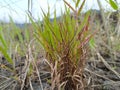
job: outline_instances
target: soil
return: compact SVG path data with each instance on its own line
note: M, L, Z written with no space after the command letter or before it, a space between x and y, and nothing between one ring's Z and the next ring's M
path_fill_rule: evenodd
M86 76L87 80L89 83L86 90L120 90L120 76L119 78L120 74L119 75L120 71L120 58L118 55L115 60L115 58L112 59L110 56L106 55L101 55L101 57L106 61L104 62L102 61L98 58L90 58L92 59L88 61L87 64L85 71Z
M84 72L84 77L86 81L86 85L85 90L120 90L120 77L119 77L120 75L117 76L117 74L111 70L106 66L104 62L103 62L96 56L97 57L92 57L87 61L86 66ZM40 76L44 90L50 90L50 83L48 83L48 79L49 81L50 79L51 74L47 71L46 70L48 69L45 69L46 65L45 63L39 63L38 68L40 72ZM113 57L113 59L109 56L105 55L101 55L108 64L110 65L111 69L115 70L118 73L120 73L120 58L118 55L115 60ZM5 79L1 77L0 76L0 90L16 90L20 90L20 83L17 82L17 85L15 81L10 85L4 89L1 88L3 86L7 84L1 84L7 79ZM19 71L20 72L16 72L19 74L23 72L21 71L22 70L24 66L25 61L25 57L22 57L18 59L20 59L20 62L16 62L16 68L19 68L17 71ZM40 83L38 79L38 77L35 78L34 77L32 81L31 79L33 90L42 90L39 83ZM12 73L7 70L0 68L0 75L3 76L8 77L13 75L13 73ZM1 57L0 59L0 63L3 64L7 65L7 66L11 67L6 61L4 57ZM25 86L23 89L24 90L32 90L29 88L31 88L29 84L27 82ZM12 80L11 81L9 80L8 82L11 82ZM37 77L36 73L33 75L36 75ZM20 71L20 68L22 69ZM14 89L13 88L14 86Z

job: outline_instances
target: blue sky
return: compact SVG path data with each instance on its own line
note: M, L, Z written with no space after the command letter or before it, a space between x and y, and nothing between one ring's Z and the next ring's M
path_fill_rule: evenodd
M9 22L9 16L11 16L13 18L14 22L21 23L28 21L27 15L26 13L28 9L28 0L0 0L0 20ZM41 20L42 18L40 7L46 12L47 12L48 6L47 7L48 3L50 6L51 18L53 15L54 10L56 7L57 15L60 15L61 11L61 7L64 12L64 5L63 0L33 0L32 14L35 19L38 19L38 16ZM85 0L87 1L84 7L84 11L85 10L92 8L95 9L99 9L98 5L97 4L97 0ZM102 1L102 5L103 5L105 9L110 9L109 5L104 1L106 0L100 0ZM73 6L75 5L73 3L72 0L66 0ZM119 1L120 3L120 0L118 0Z

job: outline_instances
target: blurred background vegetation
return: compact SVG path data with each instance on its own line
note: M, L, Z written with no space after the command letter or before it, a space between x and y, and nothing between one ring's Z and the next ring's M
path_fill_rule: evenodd
M120 55L120 13L119 0L104 0L107 6L100 0L96 0L94 5L98 5L94 7L87 8L85 1L89 3L90 0L57 0L53 0L43 1L41 0L40 2L32 0L25 0L18 1L12 0L13 1L4 0L0 2L1 4L0 8L1 12L8 9L8 13L0 13L1 17L0 18L0 64L0 90L46 90L108 90L119 90L120 88ZM43 8L38 6L34 3L40 3L41 6L46 6ZM61 5L59 3L64 4L60 9L58 9L57 5ZM41 9L40 13L37 12ZM62 12L61 8L64 10ZM64 7L65 3L66 7Z

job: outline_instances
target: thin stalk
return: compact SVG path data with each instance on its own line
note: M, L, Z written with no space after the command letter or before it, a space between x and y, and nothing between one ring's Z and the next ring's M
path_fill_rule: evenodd
M108 28L109 24L106 20L105 17L103 9L100 1L98 0L97 1L98 5L100 9L102 18L103 23L107 36L107 41L109 42L107 42L110 48L112 48L112 46L110 40L110 33ZM112 51L110 49L110 53L112 56Z

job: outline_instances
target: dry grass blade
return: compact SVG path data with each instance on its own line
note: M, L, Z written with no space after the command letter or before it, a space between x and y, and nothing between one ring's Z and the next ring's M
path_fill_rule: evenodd
M63 0L68 7L76 14L77 14L76 10L65 0Z
M20 77L22 77L21 82L22 80L21 89L22 90L23 90L24 86L25 86L25 82L27 78L27 74L29 70L30 65L30 61L27 61L27 63L24 69L24 74ZM27 60L30 60L27 58L26 56Z
M110 81L111 82L113 83L116 82L102 75L96 73L86 68L85 67L85 71L86 71L97 76Z
M31 90L34 90L32 85L31 78L30 76L29 81L29 82Z
M0 77L6 79L11 79L7 77L5 77L7 76L0 75Z
M22 77L22 79L21 90L23 90L24 86L25 86L25 82L28 77L27 78L27 74L30 68L29 68L32 61L31 54L31 47L30 46L34 39L32 40L31 41L28 46L28 52L29 52L27 56L26 54L26 64L24 68L24 72L23 70L24 74Z
M4 90L8 87L13 83L16 81L14 79L13 81L10 77L10 79L6 80L2 83L0 83L0 90Z
M101 53L97 53L98 57L108 69L114 73L118 78L120 78L120 74L113 69L105 60L100 54Z
M36 64L35 59L34 59L31 47L31 45L35 39L32 39L28 45L28 54L26 54L26 63L23 70L24 73L23 74L21 77L22 79L21 78L22 82L21 89L22 90L24 89L26 84L29 84L31 89L32 90L33 90L31 79L32 78L29 76L27 75L33 73L31 72L34 66L36 71L36 72L38 76L38 79L40 83L41 90L45 90L43 88L42 82L40 76L39 71ZM31 64L33 66L31 69ZM30 81L27 81L28 80Z
M109 85L114 85L115 86L120 85L120 81L116 81L118 82L110 82L105 84L95 85L90 86L94 88L95 87L99 87Z
M40 76L39 71L35 62L33 57L32 55L32 60L34 67L35 65L36 73L37 73L40 84L42 90L44 90L43 87L42 82Z

